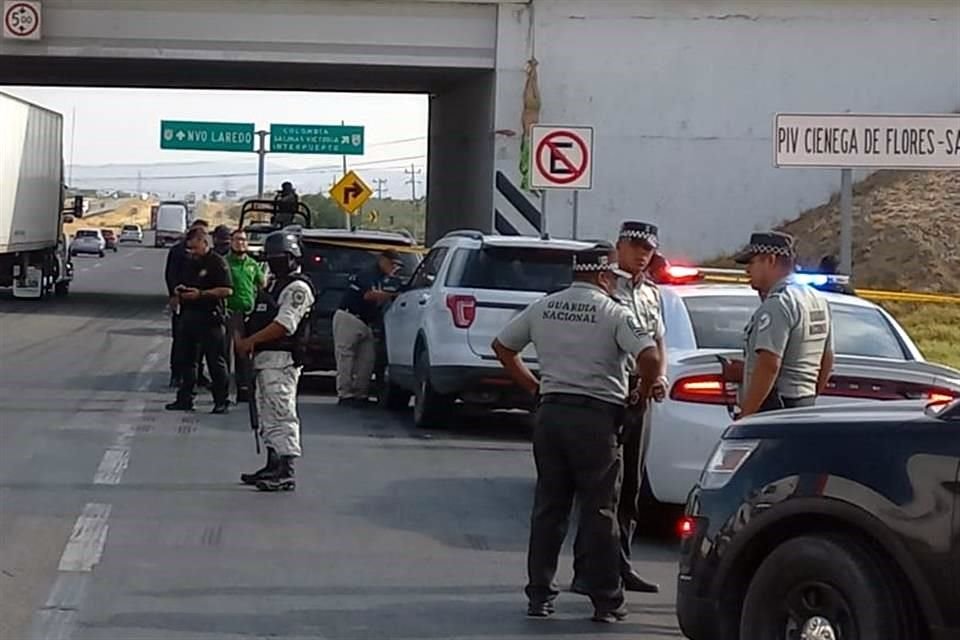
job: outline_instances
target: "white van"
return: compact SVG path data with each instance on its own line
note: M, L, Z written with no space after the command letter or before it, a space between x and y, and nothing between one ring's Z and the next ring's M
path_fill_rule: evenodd
M161 202L157 211L156 222L155 247L164 247L170 244L174 244L182 238L187 230L188 211L187 204L180 202Z

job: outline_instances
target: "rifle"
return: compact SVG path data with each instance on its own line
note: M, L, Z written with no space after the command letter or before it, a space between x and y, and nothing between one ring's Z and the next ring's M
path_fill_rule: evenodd
M257 456L261 453L259 430L259 417L256 402L256 374L251 362L248 368L248 376L249 394L247 403L250 426L253 431L255 442Z

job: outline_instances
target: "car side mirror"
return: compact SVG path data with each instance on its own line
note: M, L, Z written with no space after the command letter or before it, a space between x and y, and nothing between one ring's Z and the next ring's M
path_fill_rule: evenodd
M424 278L428 286L432 286L434 283L436 279L436 275L434 274L425 274Z

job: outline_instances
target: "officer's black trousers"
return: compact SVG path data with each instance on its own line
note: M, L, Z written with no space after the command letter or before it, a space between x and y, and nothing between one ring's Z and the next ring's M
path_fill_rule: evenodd
M170 367L171 373L174 377L182 379L183 373L181 370L180 360L181 354L178 352L183 348L178 346L182 322L182 314L171 313L171 333L172 339L170 353ZM200 376L203 370L203 353L199 348L195 356L195 366L196 370L195 375Z
M206 360L212 380L212 391L214 402L218 404L226 404L228 397L228 376L226 360L226 349L225 328L222 322L218 322L207 316L200 314L182 314L177 343L178 354L177 361L182 379L177 398L182 403L191 403L197 375L196 359L198 351Z
M630 407L625 414L622 440L623 474L618 503L617 515L620 531L620 575L624 576L632 571L631 559L632 543L640 518L640 488L642 484L646 453L650 436L649 429L644 429L644 415L648 405L645 403ZM587 562L585 544L584 540L578 534L574 544L574 569L575 581L586 581L583 569Z
M578 406L551 403L545 400L537 411L533 447L538 477L532 516L528 555L528 583L526 593L531 602L552 601L559 593L555 578L560 551L568 529L570 516L575 496L580 506L578 537L582 540L585 557L584 569L594 607L603 611L618 608L624 600L619 571L619 530L616 514L622 462L617 437L621 416L618 407Z

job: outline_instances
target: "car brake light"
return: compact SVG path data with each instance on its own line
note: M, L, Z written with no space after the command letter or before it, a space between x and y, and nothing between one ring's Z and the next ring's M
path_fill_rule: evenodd
M735 384L726 382L720 374L705 374L685 377L676 381L671 390L670 396L674 401L706 404L731 405L736 403Z
M476 301L473 296L465 295L448 295L446 299L447 306L451 312L454 324L458 328L469 328L474 322L476 315Z
M932 389L925 394L925 398L931 403L949 403L958 397L954 394L946 390Z
M677 534L682 539L686 539L691 537L696 533L697 525L696 519L690 516L682 516L677 523Z

